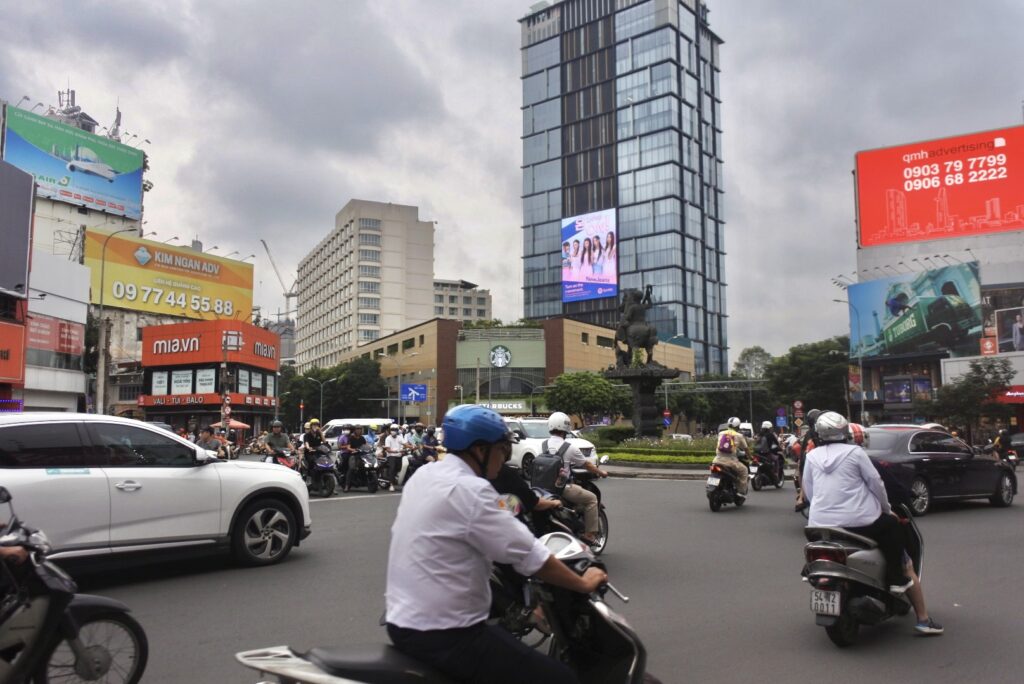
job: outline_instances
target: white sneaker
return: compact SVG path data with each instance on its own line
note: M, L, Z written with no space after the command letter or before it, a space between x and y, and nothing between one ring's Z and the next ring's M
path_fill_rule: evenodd
M391 485L389 489L390 492L396 492L396 489L394 485Z
M913 581L911 580L901 585L890 585L889 590L891 593L899 595L904 593L908 590L913 586Z

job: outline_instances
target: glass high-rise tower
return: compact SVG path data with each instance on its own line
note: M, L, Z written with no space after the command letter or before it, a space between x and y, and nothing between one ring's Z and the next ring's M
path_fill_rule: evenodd
M698 0L567 0L537 3L522 20L524 316L535 319L564 315L614 328L619 318L617 297L600 296L602 289L591 290L592 299L563 296L563 266L577 255L563 255L562 219L605 210L616 210L618 285L620 289L653 287L653 308L647 313L663 341L689 339L695 353L696 373L700 374L728 372L723 234L722 140L719 59L721 40L708 28L708 8Z

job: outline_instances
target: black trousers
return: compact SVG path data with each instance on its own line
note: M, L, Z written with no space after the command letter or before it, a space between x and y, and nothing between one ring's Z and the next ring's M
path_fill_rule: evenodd
M868 526L845 528L850 531L872 539L877 543L886 563L887 583L892 584L904 584L907 580L903 569L904 565L904 552L907 547L908 539L904 525L891 515L884 513Z
M533 684L579 684L579 678L564 664L524 645L502 628L481 622L470 627L444 630L421 631L398 627L389 623L387 629L390 639L399 650L412 657L465 684L520 684L527 681Z

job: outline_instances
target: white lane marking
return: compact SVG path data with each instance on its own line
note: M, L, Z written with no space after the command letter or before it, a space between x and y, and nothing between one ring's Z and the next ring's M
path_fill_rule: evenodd
M365 495L361 495L345 497L335 497L310 499L310 504L319 503L344 501L373 498L386 499L387 497L374 494L369 494Z

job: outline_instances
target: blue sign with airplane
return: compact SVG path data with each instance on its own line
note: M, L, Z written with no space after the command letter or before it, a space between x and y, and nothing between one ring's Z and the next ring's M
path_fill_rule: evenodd
M402 383L401 387L400 396L401 401L406 402L425 402L427 399L427 386L423 384Z

